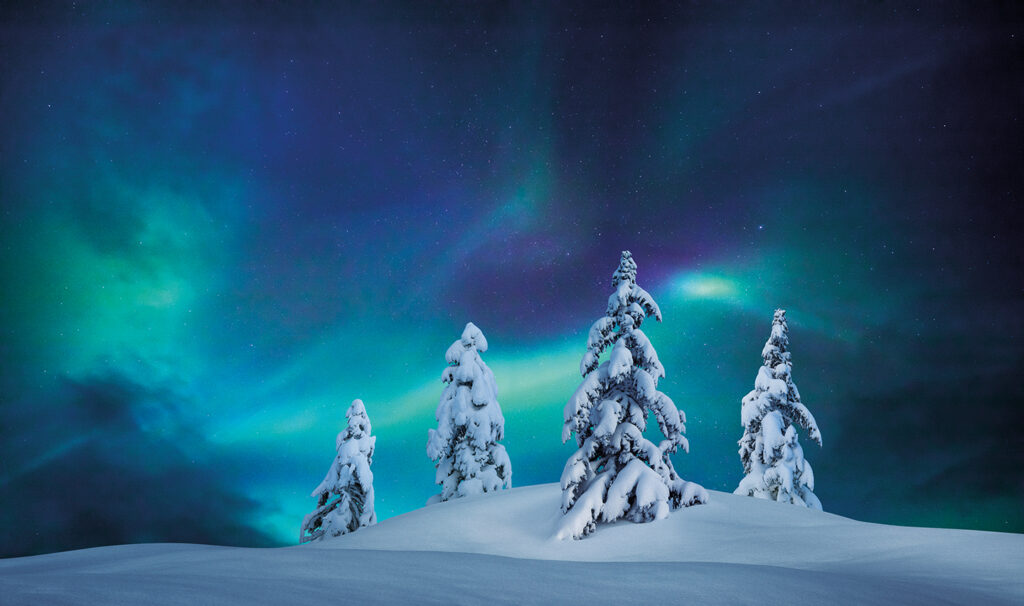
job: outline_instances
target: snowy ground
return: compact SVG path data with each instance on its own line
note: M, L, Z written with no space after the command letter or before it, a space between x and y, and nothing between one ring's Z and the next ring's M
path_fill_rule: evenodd
M712 491L709 504L674 512L667 520L641 525L626 523L600 526L595 534L582 541L554 541L560 494L556 485L542 485L425 507L347 536L316 544L280 549L250 549L169 544L119 546L0 561L0 604L249 604L376 603L515 604L656 603L749 604L772 603L819 604L1024 604L1024 535L899 527L862 523L829 514Z

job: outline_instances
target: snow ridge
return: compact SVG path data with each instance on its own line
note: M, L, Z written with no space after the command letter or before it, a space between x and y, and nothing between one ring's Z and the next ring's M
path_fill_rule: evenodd
M0 560L0 603L12 606L122 604L165 606L284 604L325 604L340 601L356 604L487 604L515 606L561 604L761 604L774 597L793 605L847 604L863 606L958 604L1017 605L1024 603L1024 534L899 527L859 522L830 514L710 490L708 504L683 511L651 524L612 523L585 541L552 540L562 517L557 508L562 495L557 483L514 489L480 497L459 499L409 512L339 538L281 549L253 549L174 544L127 545ZM566 579L586 580L568 586Z

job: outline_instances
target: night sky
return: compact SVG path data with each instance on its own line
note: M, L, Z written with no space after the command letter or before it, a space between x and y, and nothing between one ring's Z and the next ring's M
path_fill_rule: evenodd
M643 325L668 372L660 387L686 414L691 453L674 456L677 471L710 489L732 491L740 479L740 399L752 388L775 307L788 310L794 381L822 430L824 447L801 439L826 511L873 522L1024 532L1024 199L1024 10L1016 3L853 3L844 9L794 4L598 10L574 3L316 4L203 2L181 7L29 2L0 8L0 556L11 556L125 542L180 541L253 546L295 544L352 399L363 399L374 428L376 510L381 520L419 507L438 490L425 444L441 392L445 350L471 320L487 335L516 487L557 481L574 444L561 444L562 409L578 383L588 326L603 313L621 250L633 251L640 284L660 303L665 322Z

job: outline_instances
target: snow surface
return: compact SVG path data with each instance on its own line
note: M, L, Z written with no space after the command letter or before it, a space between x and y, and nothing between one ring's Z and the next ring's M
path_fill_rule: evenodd
M805 508L712 491L707 505L676 510L666 519L644 524L621 522L602 525L584 540L554 540L560 517L560 486L550 483L434 504L337 538L290 548L254 549L174 544L127 545L0 561L0 604L302 604L325 603L370 604L608 604L613 603L798 604L1024 604L1024 536L1005 533L900 527L863 523Z

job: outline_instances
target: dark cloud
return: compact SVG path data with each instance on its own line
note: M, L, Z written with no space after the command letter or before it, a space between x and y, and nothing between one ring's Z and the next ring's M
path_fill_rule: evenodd
M0 489L0 558L104 545L143 542L187 542L265 547L275 543L268 534L250 524L262 509L259 503L237 492L237 469L215 458L208 445L179 422L180 414L175 390L164 387L149 387L116 373L79 380L66 380L53 402L36 408L36 414L15 419L5 409L3 455L5 471ZM24 456L11 436L45 436L51 451ZM21 426L28 420L32 427Z
M1003 367L942 379L917 382L901 390L853 400L840 413L837 439L826 448L842 455L815 459L820 494L832 494L837 501L825 504L829 511L869 521L1018 532L1024 532L1024 512L1007 504L1024 502L1024 451L1018 434L1024 425L1024 386L1020 382L1024 359L1007 361Z

